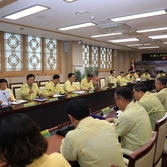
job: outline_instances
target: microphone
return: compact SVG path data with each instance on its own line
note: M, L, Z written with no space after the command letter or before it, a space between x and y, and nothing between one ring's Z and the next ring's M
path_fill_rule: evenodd
M8 105L4 107L2 105L0 109L1 112L13 110L12 106L10 105L6 95L4 91L5 100L6 98L7 102Z

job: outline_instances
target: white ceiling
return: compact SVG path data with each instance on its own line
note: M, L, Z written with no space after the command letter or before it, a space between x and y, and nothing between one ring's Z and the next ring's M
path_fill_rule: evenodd
M19 0L4 7L0 8L0 31L13 32L13 33L34 35L66 41L75 41L82 40L83 43L101 46L108 47L115 49L124 50L138 51L138 47L127 47L127 44L135 44L139 43L143 44L149 43L153 46L160 46L160 49L155 49L159 51L162 50L166 50L167 44L163 44L163 42L167 42L167 39L159 40L152 40L147 36L154 35L167 35L167 30L155 32L140 33L136 33L136 30L155 28L163 27L167 27L167 14L159 16L152 17L120 22L126 24L132 28L134 32L128 31L121 35L109 36L108 37L92 38L89 36L93 35L102 34L103 32L98 30L98 27L102 25L107 25L113 23L109 18L113 18L121 16L136 14L164 9L167 9L167 0L78 0L72 3L68 3L62 0ZM34 5L38 4L49 7L50 9L45 11L13 21L12 20L4 19L3 16L7 15L26 8ZM58 28L82 23L86 22L92 22L96 24L95 26L65 31L63 32L58 30ZM116 44L108 42L108 40L117 39L128 38L132 37L136 37L141 40L138 42L118 43ZM86 10L90 13L85 16L78 16L74 13L79 10ZM107 31L103 31L106 33Z

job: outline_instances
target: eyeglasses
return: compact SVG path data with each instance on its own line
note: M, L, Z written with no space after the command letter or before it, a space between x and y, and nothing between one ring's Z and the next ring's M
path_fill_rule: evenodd
M114 101L112 102L116 103L117 99L118 100L122 98L120 97L112 100Z

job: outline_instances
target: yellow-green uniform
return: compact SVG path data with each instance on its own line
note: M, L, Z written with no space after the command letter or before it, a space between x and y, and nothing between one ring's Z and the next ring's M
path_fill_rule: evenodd
M36 95L41 95L42 93L42 92L38 87L37 85L33 83L33 85L31 87L26 83L22 85L20 90L21 92L22 99L27 100L33 100L38 96ZM30 94L29 92L31 88L34 92Z
M135 77L134 76L130 76L130 74L129 74L125 76L125 79L129 82L134 82L135 81Z
M113 76L110 75L107 80L107 83L117 83L118 81L118 79Z
M152 134L152 132L150 120L148 114L144 108L139 105L135 104L134 102L130 102L126 107L122 114L116 119L114 119L116 130L116 131L118 135L121 139L121 143L122 147L132 151L135 151L140 148L149 141L150 138Z
M93 119L93 118L89 116L83 119L82 119L74 130L68 132L62 142L60 149L61 154L69 161L78 161L79 165L82 167L110 167L112 163L113 164L117 164L120 167L125 167L125 165L123 161L123 154L121 146L119 142L118 141L118 137L116 133L114 128L110 125L110 123L105 120Z
M71 167L71 166L65 159L61 154L57 153L53 153L49 155L45 154L44 154L40 157L34 160L31 164L25 166L28 167Z
M64 94L65 92L62 87L59 83L55 85L52 80L51 82L50 80L50 82L46 84L43 92L44 96L47 97L51 94L53 94L53 95L58 93L59 94Z
M11 99L11 101L15 101L16 100L11 89L8 88L4 89L9 91L9 95ZM1 89L0 88L0 90L1 90Z
M142 106L147 112L149 116L151 124L152 130L155 130L155 125L158 120L162 118L165 114L165 110L159 99L153 94L149 92L146 92L142 97L137 103L138 104Z
M164 107L164 108L167 113L167 88L165 87L166 88L162 88L159 92L155 93L156 97L159 99L161 103Z
M81 82L81 88L85 89L83 90L88 90L90 87L93 91L94 89L94 88L92 80L91 80L88 82L87 78L83 78Z
M77 89L80 89L80 87L74 82L71 83L69 80L67 80L64 85L64 88L66 92L73 92Z
M156 78L161 77L166 77L166 74L164 73L160 73L158 74L157 74Z
M151 79L150 74L145 74L145 73L141 75L141 79L145 81L146 80L151 80L152 78Z
M117 77L118 83L121 85L125 84L123 83L128 83L128 81L124 78L126 77L121 77L120 75L118 76Z
M139 75L136 73L134 73L134 76L135 80L139 78Z

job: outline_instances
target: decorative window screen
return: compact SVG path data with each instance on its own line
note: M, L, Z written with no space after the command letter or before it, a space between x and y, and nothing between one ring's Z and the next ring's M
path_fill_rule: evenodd
M108 48L107 47L107 52L106 57L107 55L106 67L107 69L111 69L112 67L112 49Z
M98 67L98 47L94 46L92 46L92 67Z
M27 36L27 62L26 60L27 64L27 70L30 71L35 71L42 70L42 39L39 37L31 36Z
M89 45L82 45L82 57L83 63L83 67L89 67Z
M106 48L100 47L100 69L105 69L106 67Z
M45 70L57 70L58 68L58 54L57 41L52 39L45 39L45 59L44 57L45 63Z
M4 33L4 65L5 71L22 71L23 69L23 57L22 40L22 36L20 35L8 33Z

